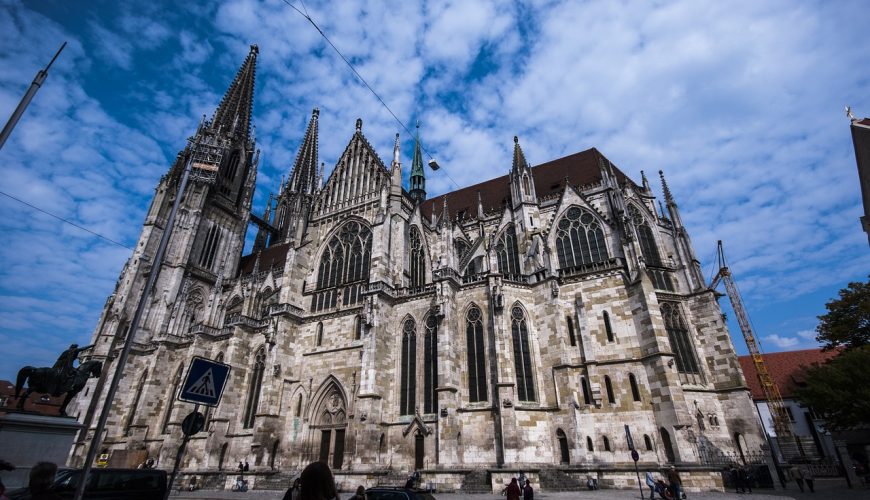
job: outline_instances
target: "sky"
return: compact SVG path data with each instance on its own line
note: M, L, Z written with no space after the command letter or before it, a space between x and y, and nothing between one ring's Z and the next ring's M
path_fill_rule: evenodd
M865 281L870 270L870 247L859 223L861 204L855 157L844 107L849 103L858 117L870 116L870 59L865 28L870 12L869 1L626 2L532 1L384 2L287 0L308 13L406 125L419 121L423 144L443 168L426 179L430 196L507 173L516 134L530 162L537 165L594 146L637 182L643 169L660 195L656 172L664 170L706 275L715 271L716 241L720 239L765 352L816 347L814 329L826 303L851 281ZM395 132L402 132L404 164L409 164L413 140L354 75L307 20L281 0L229 0L202 5L197 2L56 1L24 2L0 0L0 120L9 116L37 72L65 40L69 43L0 155L0 345L3 351L0 379L12 380L21 365L49 366L69 343L87 344L130 250L36 211L6 194L62 217L130 248L135 244L155 186L204 114L211 115L253 42L260 46L253 120L262 156L254 205L258 213L292 165L312 109L320 108L320 157L329 172L353 134L355 119L362 118L364 135L389 162ZM726 299L721 299L738 353L747 350Z

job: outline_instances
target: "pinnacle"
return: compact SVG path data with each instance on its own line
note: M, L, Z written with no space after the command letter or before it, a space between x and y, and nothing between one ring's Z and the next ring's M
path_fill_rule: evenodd
M255 44L250 46L250 51L216 110L210 123L210 127L214 130L235 136L242 136L246 138L250 135L256 65L257 57L259 51L258 46Z
M318 126L319 108L315 107L312 111L312 115L293 167L289 183L292 192L299 192L309 194L313 193L319 187L317 179L318 175L317 164L318 166Z

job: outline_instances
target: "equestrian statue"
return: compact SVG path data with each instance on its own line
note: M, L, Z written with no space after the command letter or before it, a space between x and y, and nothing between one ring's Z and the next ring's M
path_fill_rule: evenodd
M57 397L65 393L66 395L60 407L60 415L66 416L66 407L75 395L83 389L89 377L100 377L103 362L94 360L82 362L77 368L73 365L81 352L90 349L94 345L78 348L78 344L73 344L62 353L52 367L35 368L30 366L26 366L20 369L17 376L15 391L15 396L18 400L17 409L23 411L24 403L33 392L42 393ZM19 397L26 381L28 386L23 396Z

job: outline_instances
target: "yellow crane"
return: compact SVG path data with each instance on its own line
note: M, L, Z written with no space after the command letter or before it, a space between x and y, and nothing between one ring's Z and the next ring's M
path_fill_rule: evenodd
M725 259L722 241L718 240L718 259L719 269L710 286L711 290L716 288L720 281L724 282L726 291L735 313L749 352L754 364L759 381L772 417L773 425L781 451L785 455L784 444L788 443L788 438L794 435L789 417L779 389L770 375L757 342L741 297Z

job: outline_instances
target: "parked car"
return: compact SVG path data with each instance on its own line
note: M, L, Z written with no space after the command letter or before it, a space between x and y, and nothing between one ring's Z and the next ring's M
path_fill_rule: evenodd
M166 471L153 469L127 469L95 468L90 472L84 495L85 499L103 500L114 499L145 500L163 500L167 486L167 476ZM81 475L81 469L59 469L56 475L53 490L60 498L73 498ZM31 495L28 487L7 492L10 500L30 500Z
M407 489L396 487L374 487L366 490L366 500L435 500L435 497L429 492L423 490Z

